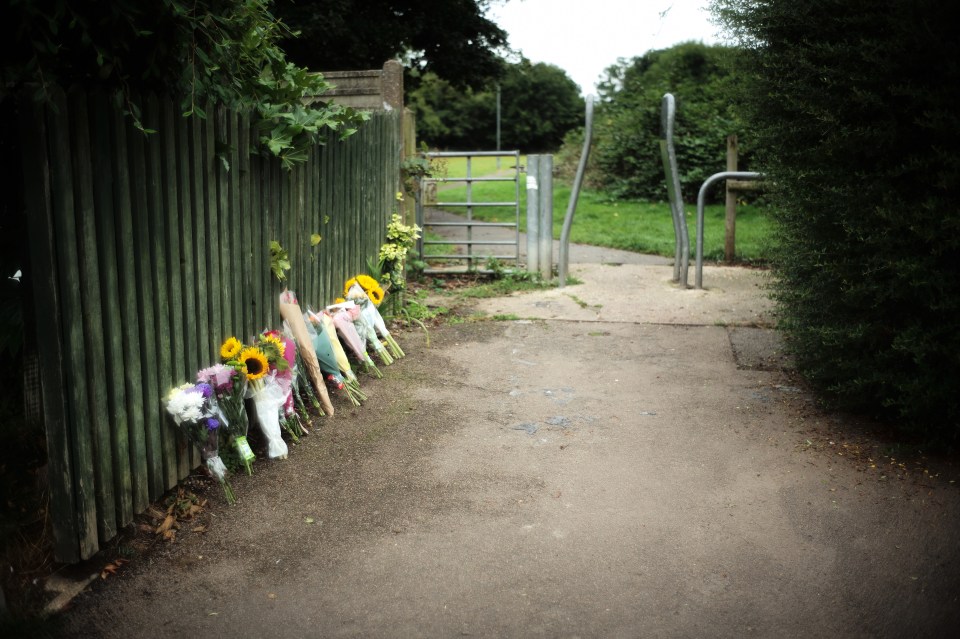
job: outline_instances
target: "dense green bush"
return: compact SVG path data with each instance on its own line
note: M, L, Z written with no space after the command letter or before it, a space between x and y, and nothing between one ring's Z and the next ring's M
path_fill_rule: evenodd
M682 192L687 201L695 200L701 184L709 176L725 169L726 139L729 134L739 133L734 109L729 99L730 86L734 81L730 59L736 52L729 47L706 45L689 41L669 49L652 51L608 68L605 79L599 86L600 100L595 121L595 163L599 184L614 197L665 200L667 196L659 143L661 132L661 104L664 93L672 93L676 100L677 109L674 141L676 145ZM749 149L741 146L741 170L749 170Z
M958 5L940 0L716 0L714 9L745 47L743 105L764 166L775 184L783 251L778 261L778 297L785 330L801 371L836 404L886 418L903 431L955 445L960 425L960 314L960 40L956 36Z

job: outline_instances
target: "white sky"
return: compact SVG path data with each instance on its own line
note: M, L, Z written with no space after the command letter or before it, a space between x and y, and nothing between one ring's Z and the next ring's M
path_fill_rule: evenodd
M582 94L596 93L595 84L607 67L615 64L620 57L629 58L642 55L650 50L667 48L677 43L694 40L712 44L720 42L719 28L709 22L708 0L509 0L504 4L493 2L487 15L508 33L510 46L532 61L552 64L563 69L580 86Z

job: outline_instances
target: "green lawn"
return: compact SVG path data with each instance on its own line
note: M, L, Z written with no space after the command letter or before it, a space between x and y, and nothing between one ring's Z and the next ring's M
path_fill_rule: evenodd
M673 226L668 204L633 201L610 201L599 192L581 191L571 230L571 242L615 248L673 257L675 243ZM767 262L771 257L772 222L766 209L750 205L740 205L737 214L736 239L737 260L749 262ZM705 209L704 259L712 261L722 260L724 243L724 205L707 205ZM513 201L515 192L514 182L474 183L470 200L480 202ZM559 239L572 187L554 180L553 237ZM473 208L473 218L485 221L513 221L515 213L512 208L503 207ZM687 204L685 208L691 245L691 260L695 255L696 204ZM438 198L442 202L464 201L466 193L465 186L443 188ZM520 196L520 228L525 231L526 205L525 175L521 175ZM463 213L463 207L450 207L450 212Z
M500 157L471 157L470 176L483 176L495 174L498 170L497 161L500 161L500 171L502 172L513 168L513 156L504 156ZM452 158L439 158L434 161L439 171L438 177L466 177L466 157L454 157ZM522 166L525 162L525 156L521 155L519 160Z

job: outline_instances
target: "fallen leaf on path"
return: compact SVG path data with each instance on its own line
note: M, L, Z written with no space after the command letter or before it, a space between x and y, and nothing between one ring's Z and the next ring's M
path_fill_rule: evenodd
M116 574L116 571L124 564L129 562L124 559L117 559L104 567L100 574L100 579L106 579L108 576Z
M162 534L164 535L177 527L177 523L176 518L173 514L168 514L162 523L158 526L156 530L156 534Z

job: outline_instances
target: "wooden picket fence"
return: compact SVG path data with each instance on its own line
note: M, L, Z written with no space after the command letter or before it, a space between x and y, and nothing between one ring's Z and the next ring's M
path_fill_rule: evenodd
M197 370L217 362L220 343L230 334L245 339L264 329L281 325L276 300L283 287L270 271L269 242L277 239L293 262L286 284L304 305L322 306L338 295L346 278L365 269L366 259L376 258L398 191L401 142L400 111L377 113L356 134L341 142L332 132L326 144L314 148L305 164L289 172L274 158L251 152L257 137L248 114L208 105L206 120L182 118L174 102L151 96L142 100L144 126L159 132L148 136L135 129L107 95L72 91L46 106L21 101L20 125L25 199L43 411L48 440L50 501L57 559L69 562L89 558L124 526L199 464L199 457L173 427L161 404L170 387L193 379ZM313 234L323 237L318 245L310 243Z

